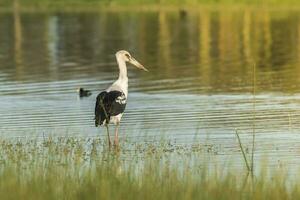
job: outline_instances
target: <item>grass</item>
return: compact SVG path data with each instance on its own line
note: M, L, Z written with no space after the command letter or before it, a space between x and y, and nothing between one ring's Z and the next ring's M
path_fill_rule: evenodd
M53 2L54 1L48 0L22 0L22 3L27 4L88 4L111 5L164 5L192 5L211 4L215 5L222 4L226 4L233 5L231 4L253 5L258 5L265 4L274 5L291 4L295 4L295 3L299 4L299 1L295 0L57 0ZM8 1L4 0L4 2L8 3Z
M253 163L254 163L252 159L251 160L251 168L250 166L247 158L246 155L244 148L243 148L241 140L239 136L238 130L236 128L235 133L238 140L239 146L243 156L244 161L246 165L248 172L253 172Z
M207 150L205 146L194 145L189 147L173 145L168 142L149 143L123 142L120 151L109 151L106 142L99 139L59 138L54 139L46 138L42 141L24 139L20 140L1 139L0 144L0 199L126 199L225 199L300 199L300 185L296 182L288 184L285 174L281 172L262 172L253 179L246 174L231 170L224 172L223 167L208 167L209 160L205 163L200 163L191 156L202 157Z
M37 11L41 9L44 11L49 10L100 10L98 9L107 10L120 10L124 9L135 10L150 10L173 9L182 9L183 7L190 10L206 7L218 8L223 9L227 7L263 7L278 8L283 9L281 8L285 7L289 9L294 8L300 6L300 1L296 0L54 0L2 0L0 3L0 10L11 9L14 1L19 3L22 10L35 10Z

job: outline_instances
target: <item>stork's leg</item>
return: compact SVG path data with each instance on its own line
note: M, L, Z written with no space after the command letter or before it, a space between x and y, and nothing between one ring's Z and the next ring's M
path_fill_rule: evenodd
M119 145L118 135L119 123L117 123L116 126L115 131L114 144L117 148Z
M108 124L104 125L106 126L108 138L109 147L111 147L111 141L109 132L109 128Z

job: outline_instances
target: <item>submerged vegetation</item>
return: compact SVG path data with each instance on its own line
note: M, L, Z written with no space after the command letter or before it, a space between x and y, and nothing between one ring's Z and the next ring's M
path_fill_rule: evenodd
M246 171L239 173L233 170L224 171L214 167L208 167L209 161L205 163L199 163L195 157L203 157L210 147L195 145L188 147L173 145L168 142L146 143L124 142L120 151L108 150L105 141L97 139L60 138L54 139L48 138L41 141L37 140L19 141L4 139L0 142L0 193L1 199L130 199L300 199L300 187L298 183L287 183L286 177L280 173L261 172L259 176L254 177L248 176Z

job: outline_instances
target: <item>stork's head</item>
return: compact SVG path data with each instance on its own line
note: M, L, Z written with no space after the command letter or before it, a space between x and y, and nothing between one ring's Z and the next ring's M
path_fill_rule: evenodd
M117 59L120 59L126 62L128 62L135 66L136 67L143 70L148 72L148 70L134 58L130 55L130 53L124 50L121 50L117 52L116 55Z

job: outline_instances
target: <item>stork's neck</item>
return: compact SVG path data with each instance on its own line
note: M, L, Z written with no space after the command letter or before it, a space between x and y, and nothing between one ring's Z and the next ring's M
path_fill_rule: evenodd
M124 60L117 56L117 60L119 68L119 76L118 80L122 81L126 81L127 83L128 79L127 74L127 69L126 64Z

